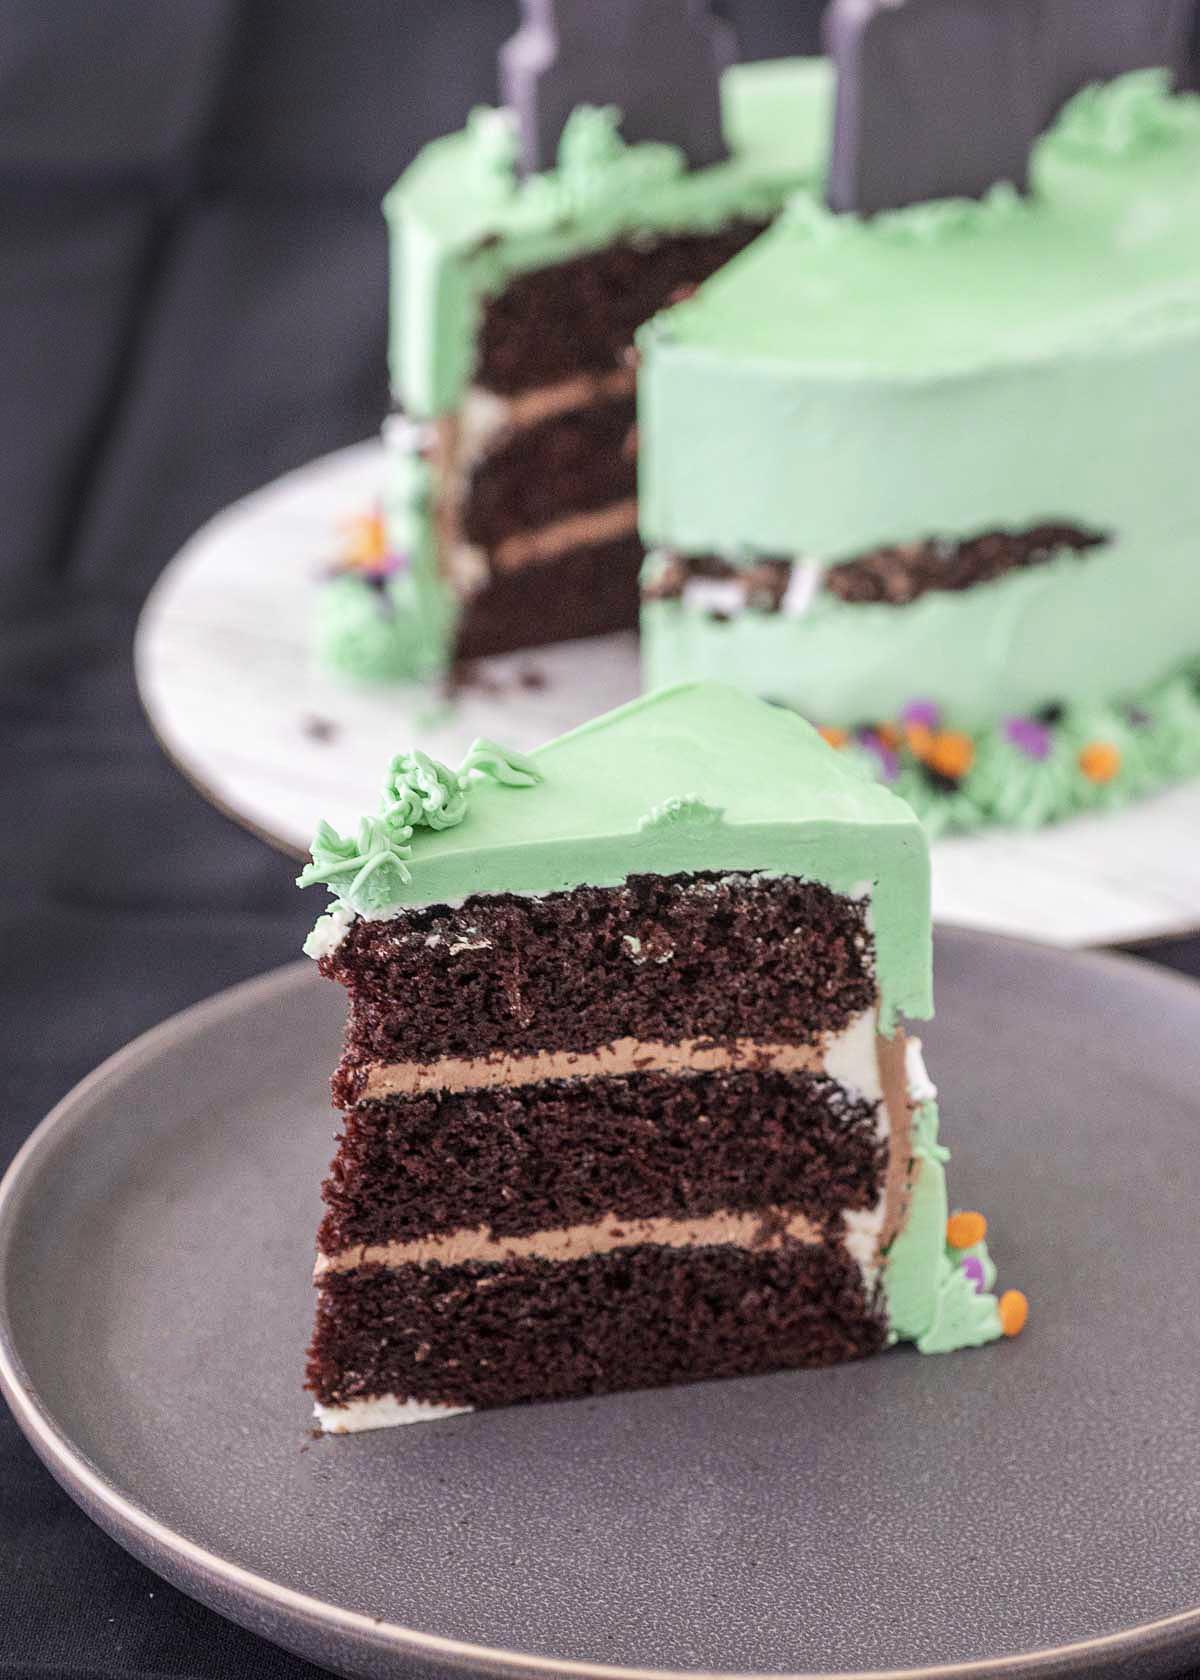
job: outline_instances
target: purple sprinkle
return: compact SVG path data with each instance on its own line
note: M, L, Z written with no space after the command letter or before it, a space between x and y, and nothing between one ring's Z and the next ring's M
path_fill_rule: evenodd
M864 725L855 731L856 740L877 758L881 776L888 782L894 781L899 775L900 765L898 755L886 745L875 729Z
M1128 721L1133 727L1140 728L1148 727L1153 720L1151 714L1142 707L1131 704L1126 709L1126 716Z
M937 703L930 700L915 699L908 702L901 710L900 716L902 723L936 729L940 727L941 719L941 711Z
M1052 745L1052 735L1048 727L1034 718L1017 716L1006 719L1003 725L1005 736L1012 745L1032 759L1043 762L1049 755Z
M982 1260L976 1255L969 1255L960 1260L961 1268L966 1275L974 1284L976 1293L983 1293L987 1284Z

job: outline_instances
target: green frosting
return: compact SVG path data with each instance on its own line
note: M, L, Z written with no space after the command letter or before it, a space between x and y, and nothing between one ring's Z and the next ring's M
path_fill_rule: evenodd
M380 918L403 901L414 877L408 866L415 830L424 828L438 833L458 827L467 815L469 794L475 778L486 777L507 788L532 787L542 779L532 761L480 737L457 773L419 750L395 756L389 768L378 816L363 816L356 836L343 836L322 820L311 846L311 861L296 880L298 886L326 885L340 906L363 916Z
M350 907L373 918L425 903L457 903L477 893L549 894L582 885L615 886L631 875L739 871L794 875L822 882L841 893L869 890L883 1028L888 1032L900 1012L920 1018L932 1012L928 855L924 834L910 810L887 791L865 780L798 717L717 684L688 684L645 696L541 748L524 761L507 754L501 766L474 752L457 776L413 754L396 761L405 792L397 799L394 766L379 816L366 818L358 836L346 839L322 825L301 884L323 883ZM469 799L468 821L454 802L454 782ZM428 826L430 813L441 821L449 811L456 819L451 827ZM426 813L417 851L414 841L418 808Z
M410 578L388 578L381 587L350 571L329 579L316 595L314 632L317 657L323 667L353 681L367 684L424 680L436 674L443 665L443 639L433 627L435 613Z
M321 666L359 684L427 680L442 671L456 609L438 574L431 510L432 496L431 470L421 451L424 440L419 430L395 415L384 425L385 471L384 516L391 558L400 562L375 579L353 566L337 573L318 593L315 612L315 644Z
M1167 73L1156 68L1131 73L1111 82L1095 84L1083 90L1066 108L1045 144L1053 156L1078 158L1089 163L1110 160L1129 160L1181 142L1200 143L1200 101L1167 97L1169 85Z
M948 1352L993 1341L1002 1335L997 1300L990 1292L996 1273L984 1243L962 1253L947 1247L945 1237L949 1211L944 1168L950 1152L938 1142L938 1109L932 1097L920 1102L913 1112L913 1159L917 1166L908 1218L885 1255L883 1285L892 1340L913 1340L921 1353ZM970 1255L978 1259L984 1270L984 1289L980 1291L961 1263Z

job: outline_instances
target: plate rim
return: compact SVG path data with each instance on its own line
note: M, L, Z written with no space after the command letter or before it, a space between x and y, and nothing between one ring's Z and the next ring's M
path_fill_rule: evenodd
M70 1089L28 1135L0 1179L0 1390L23 1434L54 1479L103 1531L190 1597L200 1596L190 1583L200 1579L219 1591L224 1607L215 1612L295 1651L249 1617L252 1610L295 1619L364 1650L371 1647L514 1680L808 1680L982 1680L986 1675L1026 1679L1083 1674L1102 1658L1140 1659L1148 1676L1189 1655L1180 1649L1185 1639L1200 1650L1200 1606L1091 1638L1004 1655L899 1669L775 1671L678 1669L606 1664L584 1659L562 1659L450 1638L349 1609L275 1581L181 1535L125 1493L77 1448L37 1391L21 1357L7 1308L10 1255L21 1204L36 1180L40 1158L77 1125L84 1123L92 1094L202 1026L246 1005L305 984L313 972L310 962L300 958L226 988L179 1011L130 1040ZM1197 982L1134 957L1109 951L1080 950L940 923L934 934L956 940L1032 947L1063 960L1139 976L1139 983L1195 999Z

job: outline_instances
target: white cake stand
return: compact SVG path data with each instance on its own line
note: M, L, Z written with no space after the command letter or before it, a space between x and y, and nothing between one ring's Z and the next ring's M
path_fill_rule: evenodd
M346 826L372 804L386 758L412 744L454 762L480 733L525 750L638 692L637 638L630 632L479 661L472 681L450 702L420 687L350 687L317 670L311 652L311 619L322 572L336 555L344 523L374 505L381 483L382 451L371 442L325 457L278 480L222 512L193 538L165 571L143 611L136 644L137 675L144 706L167 753L210 800L287 853L303 855L318 817ZM938 842L934 848L934 912L938 920L1067 945L1125 942L1188 932L1200 925L1200 780L1112 814L1081 818L1030 834L995 831Z

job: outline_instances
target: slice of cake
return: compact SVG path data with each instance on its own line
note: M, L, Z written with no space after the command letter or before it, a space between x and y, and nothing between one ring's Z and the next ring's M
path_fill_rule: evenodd
M318 1311L308 1375L323 1427L339 1432L478 1407L854 1359L906 1338L928 1352L981 1343L1021 1327L1023 1297L997 1298L980 1215L948 1215L934 1094L901 1018L932 1012L927 842L910 809L886 790L859 777L800 718L716 684L666 689L604 716L524 758L480 741L457 774L416 752L393 761L379 813L347 839L322 826L300 884L325 883L337 897L305 948L350 994L350 1015L333 1094L345 1117L318 1238Z
M355 679L425 675L440 662L636 626L642 546L637 531L634 331L657 310L687 294L761 233L797 186L814 178L818 134L828 121L829 85L817 66L788 62L731 67L719 80L723 155L699 163L661 127L631 133L627 77L599 83L583 73L554 155L528 170L520 158L516 112L478 107L463 130L427 145L385 199L392 276L389 363L395 413L384 429L387 571L345 565L322 599L318 632L323 662Z

